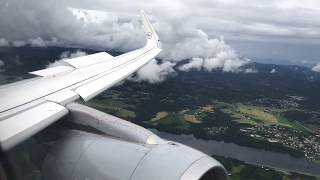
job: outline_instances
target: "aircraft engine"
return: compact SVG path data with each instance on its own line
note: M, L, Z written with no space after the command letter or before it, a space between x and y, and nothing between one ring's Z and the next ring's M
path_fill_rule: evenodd
M226 180L227 178L225 169L219 162L207 155L196 150L179 143L164 140L154 134L148 130L131 123L82 105L76 104L72 104L68 106L71 114L67 119L78 127L78 129L67 130L61 139L56 143L45 157L42 169L43 179L50 180L70 180L74 179L81 180L194 180L198 179L203 180L207 179L214 180ZM96 132L85 130L85 127L96 128Z

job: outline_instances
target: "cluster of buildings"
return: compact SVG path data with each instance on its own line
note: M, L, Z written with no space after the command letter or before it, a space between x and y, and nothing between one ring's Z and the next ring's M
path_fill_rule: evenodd
M220 126L216 127L206 127L205 129L206 133L210 136L220 135L225 133L228 128L228 127L223 126Z
M275 126L277 125L274 125L270 126L262 126L244 127L239 130L241 131L251 135L249 136L262 138L272 143L280 143L283 145L297 150L303 152L306 158L313 161L320 162L320 135L314 135L305 133L301 131L289 129L283 127Z

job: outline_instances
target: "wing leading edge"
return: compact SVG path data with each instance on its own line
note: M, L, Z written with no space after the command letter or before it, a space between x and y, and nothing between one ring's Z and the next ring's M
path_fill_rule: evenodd
M103 52L64 61L70 66L61 66L30 72L40 77L11 84L0 87L1 102L0 103L0 147L5 151L10 149L43 129L59 119L68 113L65 105L80 98L87 101L129 76L154 58L161 50L159 39L150 22L143 11L141 11L142 20L146 36L147 43L144 47L115 57Z

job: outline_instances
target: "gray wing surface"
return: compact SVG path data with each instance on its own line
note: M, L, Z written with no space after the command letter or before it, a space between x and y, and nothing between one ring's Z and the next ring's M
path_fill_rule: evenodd
M4 150L8 150L48 126L68 113L68 111L65 105L80 98L87 101L129 76L154 58L161 50L160 43L158 37L145 14L141 10L142 19L147 41L146 45L142 48L114 57L105 52L98 53L76 58L64 60L70 66L61 66L35 71L30 73L39 76L35 78L6 85L0 87L0 147Z

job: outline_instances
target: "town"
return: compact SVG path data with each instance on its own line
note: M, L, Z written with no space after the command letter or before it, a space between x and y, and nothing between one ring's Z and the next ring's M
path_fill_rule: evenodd
M259 126L245 127L241 127L240 131L252 137L266 140L271 143L279 143L287 147L292 148L304 153L305 157L309 160L317 162L320 162L320 135L316 135L305 133L301 131L289 129L275 125L257 125Z

